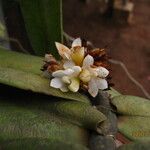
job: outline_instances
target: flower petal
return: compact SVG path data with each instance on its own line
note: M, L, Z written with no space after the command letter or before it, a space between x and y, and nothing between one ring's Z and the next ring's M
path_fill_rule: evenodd
M98 73L96 69L95 68L91 68L89 67L88 69L91 75L91 76L96 77L98 76Z
M99 89L103 90L108 88L108 84L106 80L101 78L97 78L96 81L98 89Z
M98 74L99 77L104 78L108 76L109 72L106 68L102 67L98 67L97 69L96 67L96 70Z
M81 66L85 55L85 48L83 47L76 47L72 49L71 58L75 63L76 65Z
M89 92L91 96L96 97L96 96L98 93L98 89L95 78L94 78L90 80L88 86L89 90L88 88L88 92Z
M61 88L63 85L64 84L60 78L53 78L50 82L50 86L56 88Z
M63 92L68 92L70 90L65 86L63 86L59 89Z
M89 82L91 78L91 74L90 74L89 70L85 69L83 69L79 76L80 80L85 83Z
M62 44L57 42L55 42L56 47L60 56L65 59L70 59L71 50L69 48Z
M52 73L53 78L54 77L59 77L60 78L66 75L65 70L58 70Z
M52 73L52 76L55 77L59 77L60 78L64 76L68 75L68 76L74 73L74 70L69 68L70 69L62 70L58 70Z
M70 84L71 83L70 78L69 76L64 76L63 78L62 76L62 81L67 84Z
M67 87L71 90L69 91L76 92L79 90L80 83L78 78L71 78L71 84Z
M84 58L83 63L83 68L87 68L94 64L94 58L90 55L88 55Z
M74 72L74 70L69 68L69 69L64 70L65 75L68 75L69 76L73 74Z
M80 66L75 66L71 69L74 70L74 74L73 72L72 76L76 77L80 74L81 70L82 70Z
M65 69L71 68L76 65L75 64L73 61L69 60L67 61L65 61L63 67Z
M72 46L73 47L80 46L81 47L82 46L82 42L80 38L77 38L73 41Z

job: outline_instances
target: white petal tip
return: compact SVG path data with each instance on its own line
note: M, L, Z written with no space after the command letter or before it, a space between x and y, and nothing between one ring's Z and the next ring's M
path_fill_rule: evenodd
M61 44L62 43L56 42L55 43L56 48L60 48L59 47Z
M102 67L99 67L97 70L99 77L100 77L104 78L108 76L109 72L106 68Z
M54 88L61 88L63 85L63 83L60 78L53 78L50 82L50 86Z
M96 81L96 79L91 79L88 85L89 88L88 91L92 97L96 97L98 93L98 89Z
M59 77L59 78L64 76L65 75L64 70L58 70L52 73L53 78L54 77Z
M73 47L75 47L80 46L81 48L82 44L81 38L77 38L73 41L72 46Z
M89 93L92 97L96 97L98 93L94 92L88 91Z
M98 77L97 82L98 89L103 90L107 89L108 87L108 82L104 79L99 78Z
M76 65L75 64L73 61L69 60L67 61L65 61L63 67L65 69L71 68Z
M59 55L65 59L70 59L70 52L71 52L69 48L62 44L58 42L55 42L56 47L58 51Z
M87 68L94 64L94 58L90 55L88 55L84 58L83 63L83 68Z

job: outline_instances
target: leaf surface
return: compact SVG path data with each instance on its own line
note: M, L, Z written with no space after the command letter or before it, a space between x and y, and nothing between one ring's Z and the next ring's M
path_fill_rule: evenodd
M44 78L39 75L34 74L21 71L9 68L4 68L0 67L0 83L15 87L26 90L30 90L37 93L41 93L52 96L61 97L61 98L73 100L80 101L87 103L90 103L87 97L79 93L75 93L71 92L64 93L57 89L53 88L49 86L49 80Z
M137 140L150 140L150 117L146 117L132 116L123 116L118 118L118 127L119 131L123 134L128 138L134 141Z
M150 101L147 99L135 96L123 95L115 97L111 100L111 102L116 108L117 110L117 113L125 115L141 116L149 116L150 118Z
M0 47L0 67L5 67L19 70L30 73L38 74L38 75L42 74L41 70L40 69L43 63L43 59L45 58L30 55L22 54L24 53L13 52L9 50L2 47Z
M104 133L103 132L101 129L101 124L106 118L104 114L99 111L95 108L86 104L80 102L72 101L58 101L60 102L56 102L48 104L47 103L48 110L51 111L55 112L58 116L63 117L65 119L67 119L73 123L77 124L78 125L82 126L88 129L94 130L100 133Z
M149 150L150 148L150 141L139 141L141 142L136 142L129 144L124 145L118 148L117 150Z
M111 87L107 92L110 94L110 98L117 97L115 96L120 96L122 94L120 93L115 89Z
M14 140L22 140L30 138L48 139L54 142L53 145L57 143L54 141L59 141L67 143L86 145L87 141L88 135L86 130L71 123L64 119L59 117L55 114L49 112L44 109L39 109L39 105L35 105L33 106L32 104L28 105L24 104L24 105L19 104L15 104L14 100L13 103L8 102L6 101L8 100L3 98L1 102L0 103L0 142L2 142ZM40 106L44 106L44 102L43 105L41 103Z
M55 45L55 41L60 42L62 42L62 0L36 0L36 3L35 0L18 0L20 4L21 9L23 16L26 29L29 38L33 49L36 55L38 55L42 56L46 53L51 53L58 58L59 58Z
M49 80L45 78L42 76L42 72L40 70L41 67L43 62L43 58L41 57L40 57L29 55L24 54L16 52L12 52L4 48L0 47L0 83L6 84L12 86L23 89L28 90L30 90L34 92L41 93L48 95L56 96L64 98L69 99L86 102L87 103L89 103L89 99L85 96L81 94L77 93L70 92L64 93L57 89L51 88L49 85Z
M88 150L88 148L87 147L80 144L76 144L65 142L64 142L57 140L53 140L37 138L24 138L26 139L22 139L12 140L6 141L0 144L1 148L4 150L57 150L61 149L68 150Z

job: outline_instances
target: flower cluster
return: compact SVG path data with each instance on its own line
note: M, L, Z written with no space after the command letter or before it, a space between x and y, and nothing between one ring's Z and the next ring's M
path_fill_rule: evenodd
M91 96L95 97L98 93L98 89L103 90L108 88L108 83L106 79L107 75L108 76L109 72L105 67L105 66L102 60L100 62L99 58L101 59L104 54L105 54L104 50L96 49L92 51L87 51L87 48L82 46L82 42L80 38L78 38L73 41L71 48L69 48L62 44L57 42L55 43L59 54L62 58L61 62L57 62L53 56L49 54L50 55L46 54L45 59L47 59L48 65L44 67L52 74L52 78L50 82L50 86L54 88L60 89L61 91L65 92L69 91L76 92L78 91L80 87L86 87Z

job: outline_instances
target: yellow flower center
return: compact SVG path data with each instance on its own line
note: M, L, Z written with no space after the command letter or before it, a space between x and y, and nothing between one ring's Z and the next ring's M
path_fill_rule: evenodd
M71 55L71 58L77 66L82 66L82 64L84 57L85 53L84 55L84 47L74 47L72 51L73 51Z
M73 92L77 92L79 90L80 82L78 78L71 78L70 80L71 82L69 86L68 85L69 90Z
M79 76L80 80L85 83L89 82L91 78L91 74L90 73L87 69L83 69Z

